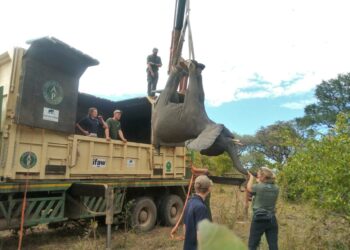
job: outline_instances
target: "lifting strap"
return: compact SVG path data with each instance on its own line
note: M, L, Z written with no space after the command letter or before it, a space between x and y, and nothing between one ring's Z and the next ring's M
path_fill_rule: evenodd
M195 60L192 32L190 22L190 0L186 0L186 8L185 10L186 16L183 27L182 27L179 39L178 38L177 46L171 46L176 48L176 49L175 53L170 56L172 56L171 61L171 65L173 66L177 65L182 54L183 42L184 44L187 27L188 27L188 37L189 55L189 59Z

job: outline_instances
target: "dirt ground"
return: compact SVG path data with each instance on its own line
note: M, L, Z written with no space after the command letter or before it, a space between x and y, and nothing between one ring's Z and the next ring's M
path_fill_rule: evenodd
M279 223L279 243L280 249L285 250L334 249L345 250L350 250L350 223L341 217L322 213L316 209L308 205L294 204L286 203L280 200L278 204L278 211L277 215ZM79 250L84 249L90 250L105 249L106 244L106 233L105 226L98 226L96 230L90 228L72 227L68 227L57 229L49 229L44 225L27 231L23 240L22 249L61 250L75 249ZM248 239L251 215L250 208L247 214L244 208L244 193L241 193L237 187L215 185L211 198L211 206L214 222L225 225L229 228L246 243ZM112 239L112 249L148 250L161 249L182 249L183 241L173 240L169 237L171 228L157 226L150 232L144 233L126 232L121 228L117 230L113 230ZM5 249L17 249L18 241L18 237L12 234L8 231L0 232L0 250ZM262 239L261 250L268 249L265 239ZM181 228L177 235L182 235Z

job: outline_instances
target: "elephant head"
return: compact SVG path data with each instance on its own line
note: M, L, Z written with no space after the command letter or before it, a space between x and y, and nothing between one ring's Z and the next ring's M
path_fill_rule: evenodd
M164 90L161 93L156 103L152 117L152 125L153 143L155 147L164 146L184 146L197 151L204 155L213 156L219 155L226 151L229 155L235 168L243 174L247 174L247 172L241 164L238 155L238 150L232 133L222 124L217 124L209 119L205 110L204 101L205 98L204 93L201 73L205 66L194 61L189 61L186 68L179 66L174 68L170 74ZM189 74L189 85L182 103L178 100L177 89L181 77L186 74Z

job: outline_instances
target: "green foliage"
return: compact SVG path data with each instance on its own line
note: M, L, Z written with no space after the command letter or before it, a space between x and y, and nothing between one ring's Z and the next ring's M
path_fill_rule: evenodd
M257 132L255 136L256 137L255 141L254 150L264 155L266 160L280 164L285 163L289 156L293 154L295 150L295 145L300 144L301 137L291 122L276 122L275 124L265 127L260 128Z
M314 126L326 126L331 129L335 123L337 114L341 112L346 113L350 111L350 73L344 75L340 74L338 75L337 79L331 79L328 81L324 81L316 87L316 91L315 96L317 98L317 102L313 104L309 105L305 107L305 113L304 117L295 119L300 127L308 128Z
M227 153L222 154L218 156L212 157L202 155L198 152L194 152L194 165L197 167L205 168L210 169L208 170L216 175L222 176L226 173L234 171L233 168L233 164L230 158Z
M270 163L267 159L266 161L265 155L259 152L255 151L251 151L242 155L240 158L242 165L250 167L248 168L250 169L255 168L257 169L270 164Z
M311 201L318 206L328 210L345 214L350 221L350 173L349 169L350 155L350 137L349 116L344 114L339 114L337 120L335 127L326 134L317 140L313 138L308 139L303 146L299 148L295 154L288 161L282 172L279 175L280 184L284 189L284 197L293 200L307 200Z

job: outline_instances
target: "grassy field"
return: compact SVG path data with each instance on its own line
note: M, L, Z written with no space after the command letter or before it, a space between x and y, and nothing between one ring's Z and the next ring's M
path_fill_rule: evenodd
M343 218L323 213L312 207L306 204L292 204L279 201L277 214L279 225L279 245L281 250L296 250L329 249L350 250L350 223ZM99 226L95 231L92 227L83 229L79 227L68 227L54 230L49 229L45 226L40 226L26 232L23 242L23 249L48 249L53 250L84 249L88 250L105 249L105 227ZM251 210L246 214L244 208L244 194L239 191L237 187L215 185L211 199L211 205L214 222L224 224L240 237L245 243L248 239L251 215ZM132 231L126 232L122 229L117 230L113 232L112 241L113 249L149 250L158 249L182 249L183 242L169 239L170 228L161 227L157 227L150 232L138 234ZM9 231L0 232L0 250L5 249L17 249L18 240L17 236L13 236ZM261 250L269 249L264 238L261 245ZM178 235L182 233L180 228Z

